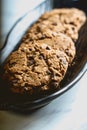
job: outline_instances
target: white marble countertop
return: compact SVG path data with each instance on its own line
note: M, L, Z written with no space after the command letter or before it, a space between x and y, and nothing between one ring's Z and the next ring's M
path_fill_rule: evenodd
M82 78L74 87L64 94L56 99L46 106L31 113L21 114L13 112L1 111L0 112L0 130L87 130L87 72ZM9 8L7 8L7 11L5 10L7 13L8 17L7 21L8 25L4 23L2 23L6 26L4 26L4 30L3 37L5 37L7 33L13 24L17 19L19 16L19 14L15 15L15 12L13 12L14 16L14 18L10 17L12 16L11 12L9 12ZM6 18L4 14L3 20L4 19ZM16 5L13 6L16 7ZM10 9L12 9L11 7ZM19 10L21 10L20 8ZM27 10L27 7L26 8Z
M0 130L87 130L87 72L82 78L74 87L64 94L56 99L46 106L35 111L31 113L22 114L11 112L1 111L0 114Z

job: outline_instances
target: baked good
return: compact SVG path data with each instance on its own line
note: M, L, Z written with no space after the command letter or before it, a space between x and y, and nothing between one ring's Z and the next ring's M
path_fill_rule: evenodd
M4 68L4 73L3 77L9 84L11 91L15 93L19 93L22 94L27 93L30 95L32 95L36 93L47 91L54 89L54 90L59 87L59 84L64 77L68 68L68 66L71 62L73 59L75 55L75 49L74 44L71 39L66 36L62 34L58 34L60 35L57 37L42 39L43 40L32 41L27 44L26 43L22 43L18 50L14 52L10 55Z
M55 21L58 22L60 22L63 26L65 28L65 32L64 33L72 38L72 40L76 41L78 38L78 32L81 26L85 23L86 19L86 15L82 10L75 8L62 8L60 9L55 9L49 12L48 12L41 16L41 18L39 20L40 22L44 20L49 20L54 21L53 19L55 16Z
M52 22L48 20L44 21L42 21L38 23L38 22L33 25L27 32L23 39L24 40L22 41L27 43L28 41L37 40L48 38L51 38L57 35L59 34L57 33L64 33L64 28L60 22L58 23Z
M34 40L34 43L38 43L42 42L50 46L54 49L59 49L59 50L64 52L65 54L66 52L66 56L67 55L69 60L68 61L70 64L74 58L75 54L75 47L74 43L71 39L71 38L67 36L62 33L58 33L58 34L52 37L46 37L39 40ZM28 41L30 39L27 39L27 41L26 40L23 42L22 43L20 46L19 50L22 49L23 49L28 45L26 44L30 44L30 41ZM32 49L32 45L31 43L31 47Z
M67 71L68 67L72 62L75 56L76 52L75 46L73 41L76 41L78 37L78 32L80 28L84 23L86 21L86 17L83 11L74 8L68 9L63 9L56 9L46 13L40 17L36 23L29 29L28 30L23 38L19 47L16 51L12 52L10 56L8 58L4 67L3 80L4 80L9 84L9 88L13 93L24 94L33 95L35 94L47 92L52 90L59 89L59 85L60 83L63 79Z
M85 14L82 10L75 8L62 8L58 9L55 9L49 12L44 13L39 19L38 21L41 21L49 19L50 21L50 19L54 21L52 18L52 17L56 17L56 19L54 20L58 21L57 20L61 22L62 24L66 23L67 24L72 24L77 26L78 27L79 27L84 23L86 19L86 15Z
M86 19L86 16L84 12L78 9L74 8L69 8L71 9L65 8L61 8L63 9L55 9L49 12L47 12L39 18L39 20L31 27L27 33L27 35L25 35L25 39L27 39L27 36L29 40L32 40L39 39L47 37L51 37L55 35L57 35L57 33L61 32L72 38L73 41L76 41L78 38L78 32L81 26L85 23Z

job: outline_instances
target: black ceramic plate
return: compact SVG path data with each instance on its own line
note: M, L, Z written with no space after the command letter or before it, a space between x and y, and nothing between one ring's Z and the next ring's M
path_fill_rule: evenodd
M73 87L75 83L77 83L84 74L86 72L87 68L87 21L80 30L79 33L79 37L76 43L76 45L77 53L75 58L73 62L71 67L68 70L66 75L64 79L61 83L60 86L60 90L58 90L51 92L47 94L45 94L39 97L39 96L32 99L33 100L28 100L28 96L27 99L22 102L10 102L6 101L8 95L5 94L8 92L3 92L2 90L0 97L4 98L6 99L1 101L0 109L5 110L11 110L24 111L28 111L36 109L41 107L47 104L64 93L72 87ZM1 57L0 62L0 71L2 71L3 67L3 65L5 61L8 56L19 44L22 37L22 36L30 25L31 24L35 21L33 19L29 24L28 20L30 15L30 12L21 19L17 22L10 32L6 40L5 46L4 47L1 51L0 53ZM35 13L36 11L36 9L31 12L31 15ZM17 95L15 99L17 100ZM23 26L22 30L21 27L21 26ZM36 21L36 18L35 19Z

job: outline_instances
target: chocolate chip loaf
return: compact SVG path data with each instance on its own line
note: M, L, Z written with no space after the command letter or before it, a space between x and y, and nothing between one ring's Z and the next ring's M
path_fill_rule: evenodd
M85 14L81 11L73 8L74 9L56 9L46 13L40 17L38 21L29 29L23 38L19 47L16 51L12 52L8 58L4 67L3 79L7 82L8 82L11 92L21 94L26 94L33 95L37 93L44 92L49 92L47 91L58 89L60 83L63 79L67 71L68 67L72 62L75 56L76 52L74 41L77 39L78 35L78 31L81 26L85 22L86 18ZM69 31L72 30L72 33ZM73 32L77 31L76 32L76 33Z

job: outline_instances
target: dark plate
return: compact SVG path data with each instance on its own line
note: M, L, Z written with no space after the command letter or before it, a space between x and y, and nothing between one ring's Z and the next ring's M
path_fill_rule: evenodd
M0 91L0 97L2 97L2 99L0 99L0 109L3 110L11 110L24 111L28 111L36 109L41 107L47 104L53 100L54 99L58 97L74 86L80 79L83 76L87 69L87 21L80 30L79 33L79 37L76 43L76 45L77 53L75 58L72 64L72 65L68 70L66 75L64 79L61 83L60 86L60 90L53 91L45 94L39 95L41 96L35 95L37 96L33 98L28 100L28 97L24 99L27 99L23 101L18 99L17 95L11 95L9 97L9 93L8 92L4 90ZM0 73L3 69L3 65L6 59L11 52L19 46L19 44L23 34L24 34L29 26L35 21L36 21L41 14L41 13L31 20L29 21L30 16L34 15L34 14L42 8L40 6L28 13L16 23L14 27L11 30L7 37L5 45L1 51L0 54L1 57L0 62ZM11 99L11 97L12 96L13 99L10 101L6 99ZM70 3L69 6L67 3L67 7L71 7ZM51 0L48 2L47 0L46 2L50 3L52 2ZM75 5L73 4L74 7L77 7L75 2ZM2 87L2 79L0 83ZM45 4L47 4L48 3L43 3L42 6ZM51 7L49 3L49 9ZM44 12L43 10L42 14ZM21 96L20 99L22 99ZM81 6L80 4L79 7ZM13 100L14 99L15 97L15 100ZM20 101L17 101L18 100Z

